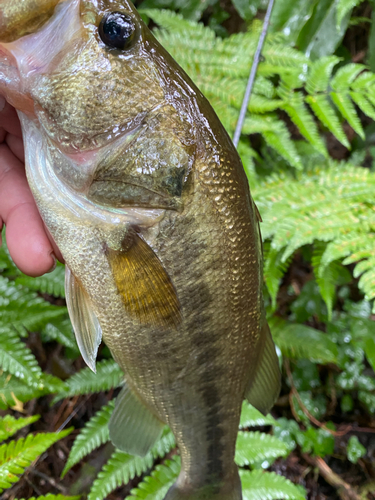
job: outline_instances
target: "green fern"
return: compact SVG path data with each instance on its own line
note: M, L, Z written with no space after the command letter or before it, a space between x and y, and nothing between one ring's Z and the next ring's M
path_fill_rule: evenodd
M132 490L129 500L163 500L168 490L175 481L179 473L181 464L179 457L174 457L174 460L168 460L162 465L157 466L150 476L145 477L143 481L140 483L136 489Z
M102 500L111 492L120 486L127 483L136 476L139 476L151 468L154 462L155 458L163 458L175 445L174 435L169 430L165 430L162 438L158 441L150 452L143 458L127 454L117 449L102 470L95 481L88 496L88 500Z
M296 486L290 481L283 477L277 474L268 472L264 472L261 470L256 470L252 471L240 471L240 475L242 484L244 500L279 500L283 499L288 500L306 500L305 492L303 488Z
M3 325L9 327L9 325L23 333L26 329L30 331L40 329L50 321L66 314L66 308L62 307L54 306L38 296L35 292L32 292L20 285L16 285L0 275L0 327Z
M337 363L338 359L338 351L337 346L327 335L320 331L301 324L294 324L284 321L279 318L272 318L269 322L273 338L276 344L285 356L297 358L305 358L320 363Z
M0 417L0 442L5 440L15 434L20 429L33 423L39 419L39 415L16 419L10 415L6 415L5 417Z
M58 401L61 399L78 395L83 395L108 390L119 386L124 376L122 371L115 361L111 360L104 360L97 363L96 368L96 373L94 373L87 367L78 372L66 381L66 389L55 397L54 402Z
M101 445L109 440L109 433L108 424L114 408L114 401L111 401L108 405L104 406L101 410L96 413L93 418L87 422L85 426L75 440L67 462L62 473L62 477L76 464L83 458Z
M337 7L337 25L339 26L341 23L343 19L353 8L357 6L363 2L363 0L339 0Z
M68 314L66 314L66 317L60 318L53 320L46 324L42 330L42 334L45 340L49 341L54 340L68 348L72 350L78 357L79 351L72 326Z
M42 375L42 371L32 353L20 339L16 331L8 328L2 328L0 331L0 368L26 381L30 385L40 386L40 379Z
M280 457L284 457L288 455L289 451L285 443L284 443L274 436L260 432L239 432L237 439L235 459L236 463L240 466L254 465L262 461L273 459Z
M48 448L54 443L68 435L72 430L71 428L60 433L41 433L34 435L30 435L26 438L22 438L17 441L11 441L10 443L0 446L0 493L19 480L19 477L30 464Z
M270 415L265 416L252 406L248 402L244 401L242 408L240 424L240 429L251 427L256 427L260 426L273 425L276 423L275 419Z
M16 285L21 285L31 290L41 292L39 293L48 294L57 297L65 297L65 287L64 283L65 273L65 267L63 264L57 263L55 270L52 272L36 278L32 278L28 276L24 275L17 277L15 281Z

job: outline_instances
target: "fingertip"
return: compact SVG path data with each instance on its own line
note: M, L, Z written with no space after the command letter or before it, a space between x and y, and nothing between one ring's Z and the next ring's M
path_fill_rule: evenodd
M7 221L6 232L8 249L13 260L16 265L23 273L33 277L36 277L52 271L56 265L56 260L54 255L52 246L43 228L42 222L36 218L32 219L29 214L24 214L23 210L19 210Z

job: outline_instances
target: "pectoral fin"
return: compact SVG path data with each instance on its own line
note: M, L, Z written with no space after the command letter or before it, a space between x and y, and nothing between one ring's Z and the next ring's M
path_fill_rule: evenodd
M66 302L80 352L85 362L93 372L96 372L95 364L98 348L101 342L102 336L102 331L100 325L91 305L90 299L85 290L66 265L65 280Z
M251 404L265 415L268 413L274 404L280 392L281 377L278 360L273 340L266 320L262 329L261 336L263 343L263 349L260 355L255 374L250 383L245 393L245 397Z
M111 417L109 424L110 439L115 446L121 450L127 453L141 456L145 456L161 435L164 425L159 419L155 417L137 396L135 396L126 384L119 394L116 401L116 405Z
M107 249L107 255L118 290L122 298L126 310L131 317L135 318L142 324L153 324L163 326L176 326L181 322L180 304L174 287L164 267L152 249L134 230L130 230L125 239L121 251Z

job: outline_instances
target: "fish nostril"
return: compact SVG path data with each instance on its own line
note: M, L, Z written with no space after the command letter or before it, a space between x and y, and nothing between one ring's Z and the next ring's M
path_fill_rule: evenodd
M129 15L119 12L113 12L105 15L102 19L99 26L99 35L101 39L107 46L121 50L129 48L134 38L136 28L133 20Z

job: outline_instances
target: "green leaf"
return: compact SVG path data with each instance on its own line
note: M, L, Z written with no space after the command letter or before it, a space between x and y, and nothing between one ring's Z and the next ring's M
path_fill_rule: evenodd
M122 371L115 361L111 360L104 360L97 363L96 367L97 371L94 373L87 367L76 373L66 381L66 390L57 395L54 402L64 398L71 397L75 395L83 395L108 390L119 386L124 376Z
M342 93L332 92L330 93L332 100L339 110L343 116L348 122L356 133L364 140L365 136L361 123L358 117L355 109L348 95Z
M366 453L366 449L359 441L357 437L358 436L351 436L348 442L347 449L347 454L349 461L355 464L358 462L358 459L363 457Z
M24 275L22 275L16 278L15 283L23 286L35 291L55 296L56 297L65 297L65 267L63 264L57 263L56 268L50 273L48 273L40 277L34 278Z
M326 95L311 95L306 97L306 101L310 106L318 119L331 131L338 141L342 143L345 147L350 148L350 144L343 130L335 111L331 105L329 100Z
M327 91L334 66L337 65L341 58L334 56L328 56L317 60L311 64L307 81L306 82L306 90L309 94L313 95L319 92L323 92Z
M174 459L170 461L168 460L162 465L157 466L150 476L146 476L143 481L139 484L137 488L132 490L129 499L144 500L163 500L168 490L176 480L180 470L180 457L174 457ZM94 500L89 498L88 500Z
M250 20L256 15L260 2L260 0L256 0L251 2L248 1L250 0L233 0L233 4L236 9L241 17L245 20Z
M302 324L294 324L281 320L273 319L269 321L272 334L274 340L285 356L299 358L306 358L319 363L337 363L338 354L338 350L336 345L327 335L320 331Z
M341 23L343 19L352 9L364 1L362 0L339 0L337 7L337 25L339 26Z
M362 112L368 116L373 119L375 119L375 111L374 107L368 99L362 93L354 91L351 91L349 94L352 99L356 105L360 108Z
M39 419L39 415L16 419L10 415L5 415L4 417L0 417L0 441L4 441L15 433L22 428L31 424Z
M270 415L265 416L247 402L244 400L242 408L240 424L240 429L258 426L274 425L276 422L272 416Z
M0 326L5 325L9 327L11 325L22 333L26 329L31 331L40 329L50 321L66 314L66 308L52 305L32 292L20 285L16 285L4 278L0 276Z
M240 467L247 466L251 464L255 464L268 459L274 459L280 457L285 457L288 453L289 450L285 444L277 438L268 434L260 432L244 432L240 431L237 438L235 460Z
M243 500L279 500L283 499L290 500L305 500L306 496L306 491L300 486L296 486L289 480L273 472L263 472L262 470L244 471L240 470L240 474L243 491Z
M76 438L70 452L68 460L62 473L63 478L67 472L84 457L109 440L109 430L108 426L111 415L114 408L115 402L111 401L108 405L105 406L99 411L89 420Z
M48 448L54 443L68 435L72 430L72 428L59 433L41 433L34 435L30 435L17 441L12 441L8 444L3 444L0 448L0 492L9 487L14 483L18 481L19 477L30 464Z
M367 338L365 341L365 353L368 360L370 364L374 371L375 371L375 339L371 337L372 338Z
M41 387L40 379L42 375L42 371L35 357L30 350L20 339L18 334L15 330L4 328L0 328L0 368L20 378L25 380L27 384L38 387Z
M265 253L264 258L265 262L264 267L264 277L266 285L271 297L272 303L272 310L276 310L277 304L276 300L281 280L287 271L289 267L292 260L292 255L287 259L283 260L284 250L276 250L272 248L268 249L268 245L264 245Z
M107 497L107 495L118 487L127 483L136 476L140 476L149 469L153 464L156 457L164 457L175 445L174 435L169 430L165 430L162 437L145 457L139 457L117 450L113 454L98 476L94 483L88 496L88 500L101 500Z
M69 316L65 318L59 318L50 322L43 328L42 333L48 340L54 340L77 353L78 356L79 351Z

